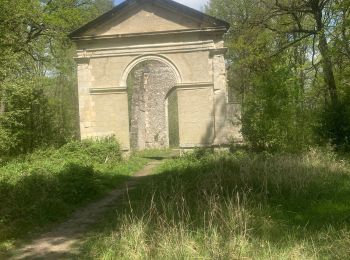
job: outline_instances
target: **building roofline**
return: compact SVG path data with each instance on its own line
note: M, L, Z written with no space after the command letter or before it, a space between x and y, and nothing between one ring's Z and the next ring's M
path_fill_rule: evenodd
M136 33L124 34L102 35L80 36L75 36L71 37L71 40L76 41L93 40L114 39L127 38L138 37L157 36L174 34L178 35L183 34L193 34L198 33L196 34L205 33L219 33L223 34L227 31L226 27L211 27L213 28L193 29L177 30L173 30L154 32Z
M184 5L176 2L172 0L127 0L122 3L114 7L114 8L91 21L79 28L70 33L69 36L71 39L75 39L80 38L82 33L86 32L88 30L97 26L113 17L121 14L137 5L139 3L155 2L161 5L174 8L196 20L207 21L211 22L214 26L201 29L204 30L210 28L225 28L225 32L230 28L230 24L224 21L206 14Z

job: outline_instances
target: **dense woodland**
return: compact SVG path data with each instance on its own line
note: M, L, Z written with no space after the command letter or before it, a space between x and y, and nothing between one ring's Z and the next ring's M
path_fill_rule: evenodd
M230 65L230 86L233 90L234 95L243 105L242 121L243 125L243 133L248 143L254 148L260 150L289 151L294 152L306 149L312 146L329 144L338 149L349 150L350 142L350 2L345 0L211 0L206 10L214 16L224 19L231 24L231 28L226 37L226 41L229 52L227 57Z
M76 67L74 60L74 46L67 37L70 32L113 7L113 0L108 0L0 0L0 50L1 54L0 65L0 98L1 102L0 123L0 157L32 152L35 148L44 148L50 146L61 146L70 140L78 138L79 133L78 126L78 119Z
M247 143L256 150L297 152L316 145L331 145L337 149L348 150L350 145L350 14L350 2L343 0L246 0L211 0L205 9L208 13L229 22L231 27L226 37L226 44L228 48L227 62L229 66L231 101L242 103L242 114L243 134ZM113 6L113 0L28 0L24 1L0 0L0 50L1 54L0 67L0 153L3 157L31 152L37 148L63 145L68 141L79 137L76 77L75 63L73 59L74 48L67 35L76 28L109 9Z

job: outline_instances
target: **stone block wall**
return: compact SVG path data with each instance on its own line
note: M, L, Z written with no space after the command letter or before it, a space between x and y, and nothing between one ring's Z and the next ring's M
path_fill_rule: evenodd
M214 122L213 105L214 99L212 85L202 87L199 85L194 84L193 86L187 86L178 89L178 98L179 120L180 132L181 148L208 146L212 145L215 136L214 127Z
M112 41L100 40L106 43L106 48L99 49L97 42L91 42L90 46L84 45L89 51L79 50L78 55L78 75L80 110L81 132L82 138L98 137L110 135L115 135L121 143L124 150L129 151L130 147L134 149L159 148L169 147L169 136L177 136L176 144L183 148L210 146L221 146L226 144L233 138L241 139L239 116L232 118L232 114L240 114L239 107L232 107L228 102L225 61L221 42L214 45L213 41L203 40L193 43L180 42L176 43L149 45L143 51L136 40L117 39L120 46L124 40L128 46L123 49L115 48ZM175 113L170 113L167 109L170 101L177 105ZM181 39L171 37L162 39L168 42ZM176 96L167 97L169 91ZM144 52L153 50L151 54L144 54ZM130 93L130 81L133 87Z
M171 69L164 63L154 60L141 62L140 64L136 65L129 75L128 81L129 109L130 131L130 139L131 149L138 150L154 148L165 148L169 146L168 124L167 95L171 89L176 85L176 78Z

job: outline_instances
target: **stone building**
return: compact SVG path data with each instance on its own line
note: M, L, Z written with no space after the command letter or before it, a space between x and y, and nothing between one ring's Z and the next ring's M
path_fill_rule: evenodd
M124 150L173 147L188 148L208 146L219 146L227 144L231 137L239 137L239 125L233 124L234 119L232 111L238 110L228 103L225 60L224 55L226 51L222 37L229 28L227 23L170 0L127 0L91 22L73 32L70 36L77 46L78 85L81 135L82 139L115 135L121 143Z

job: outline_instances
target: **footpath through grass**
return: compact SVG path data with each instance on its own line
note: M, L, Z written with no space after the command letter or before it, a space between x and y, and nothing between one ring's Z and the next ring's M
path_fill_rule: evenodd
M348 259L350 254L350 173L349 162L340 160L332 153L314 152L301 156L292 156L251 154L243 152L214 154L210 153L197 153L167 162L159 169L158 175L148 178L135 190L126 195L124 199L90 234L84 247L82 259L264 259Z
M111 139L95 141L72 142L59 149L51 149L37 152L22 158L18 158L0 166L0 253L10 248L19 238L27 237L30 233L37 232L51 224L64 219L80 206L97 199L129 178L128 176L142 168L148 160L143 158L132 157L128 160L123 160L119 145L115 140Z

